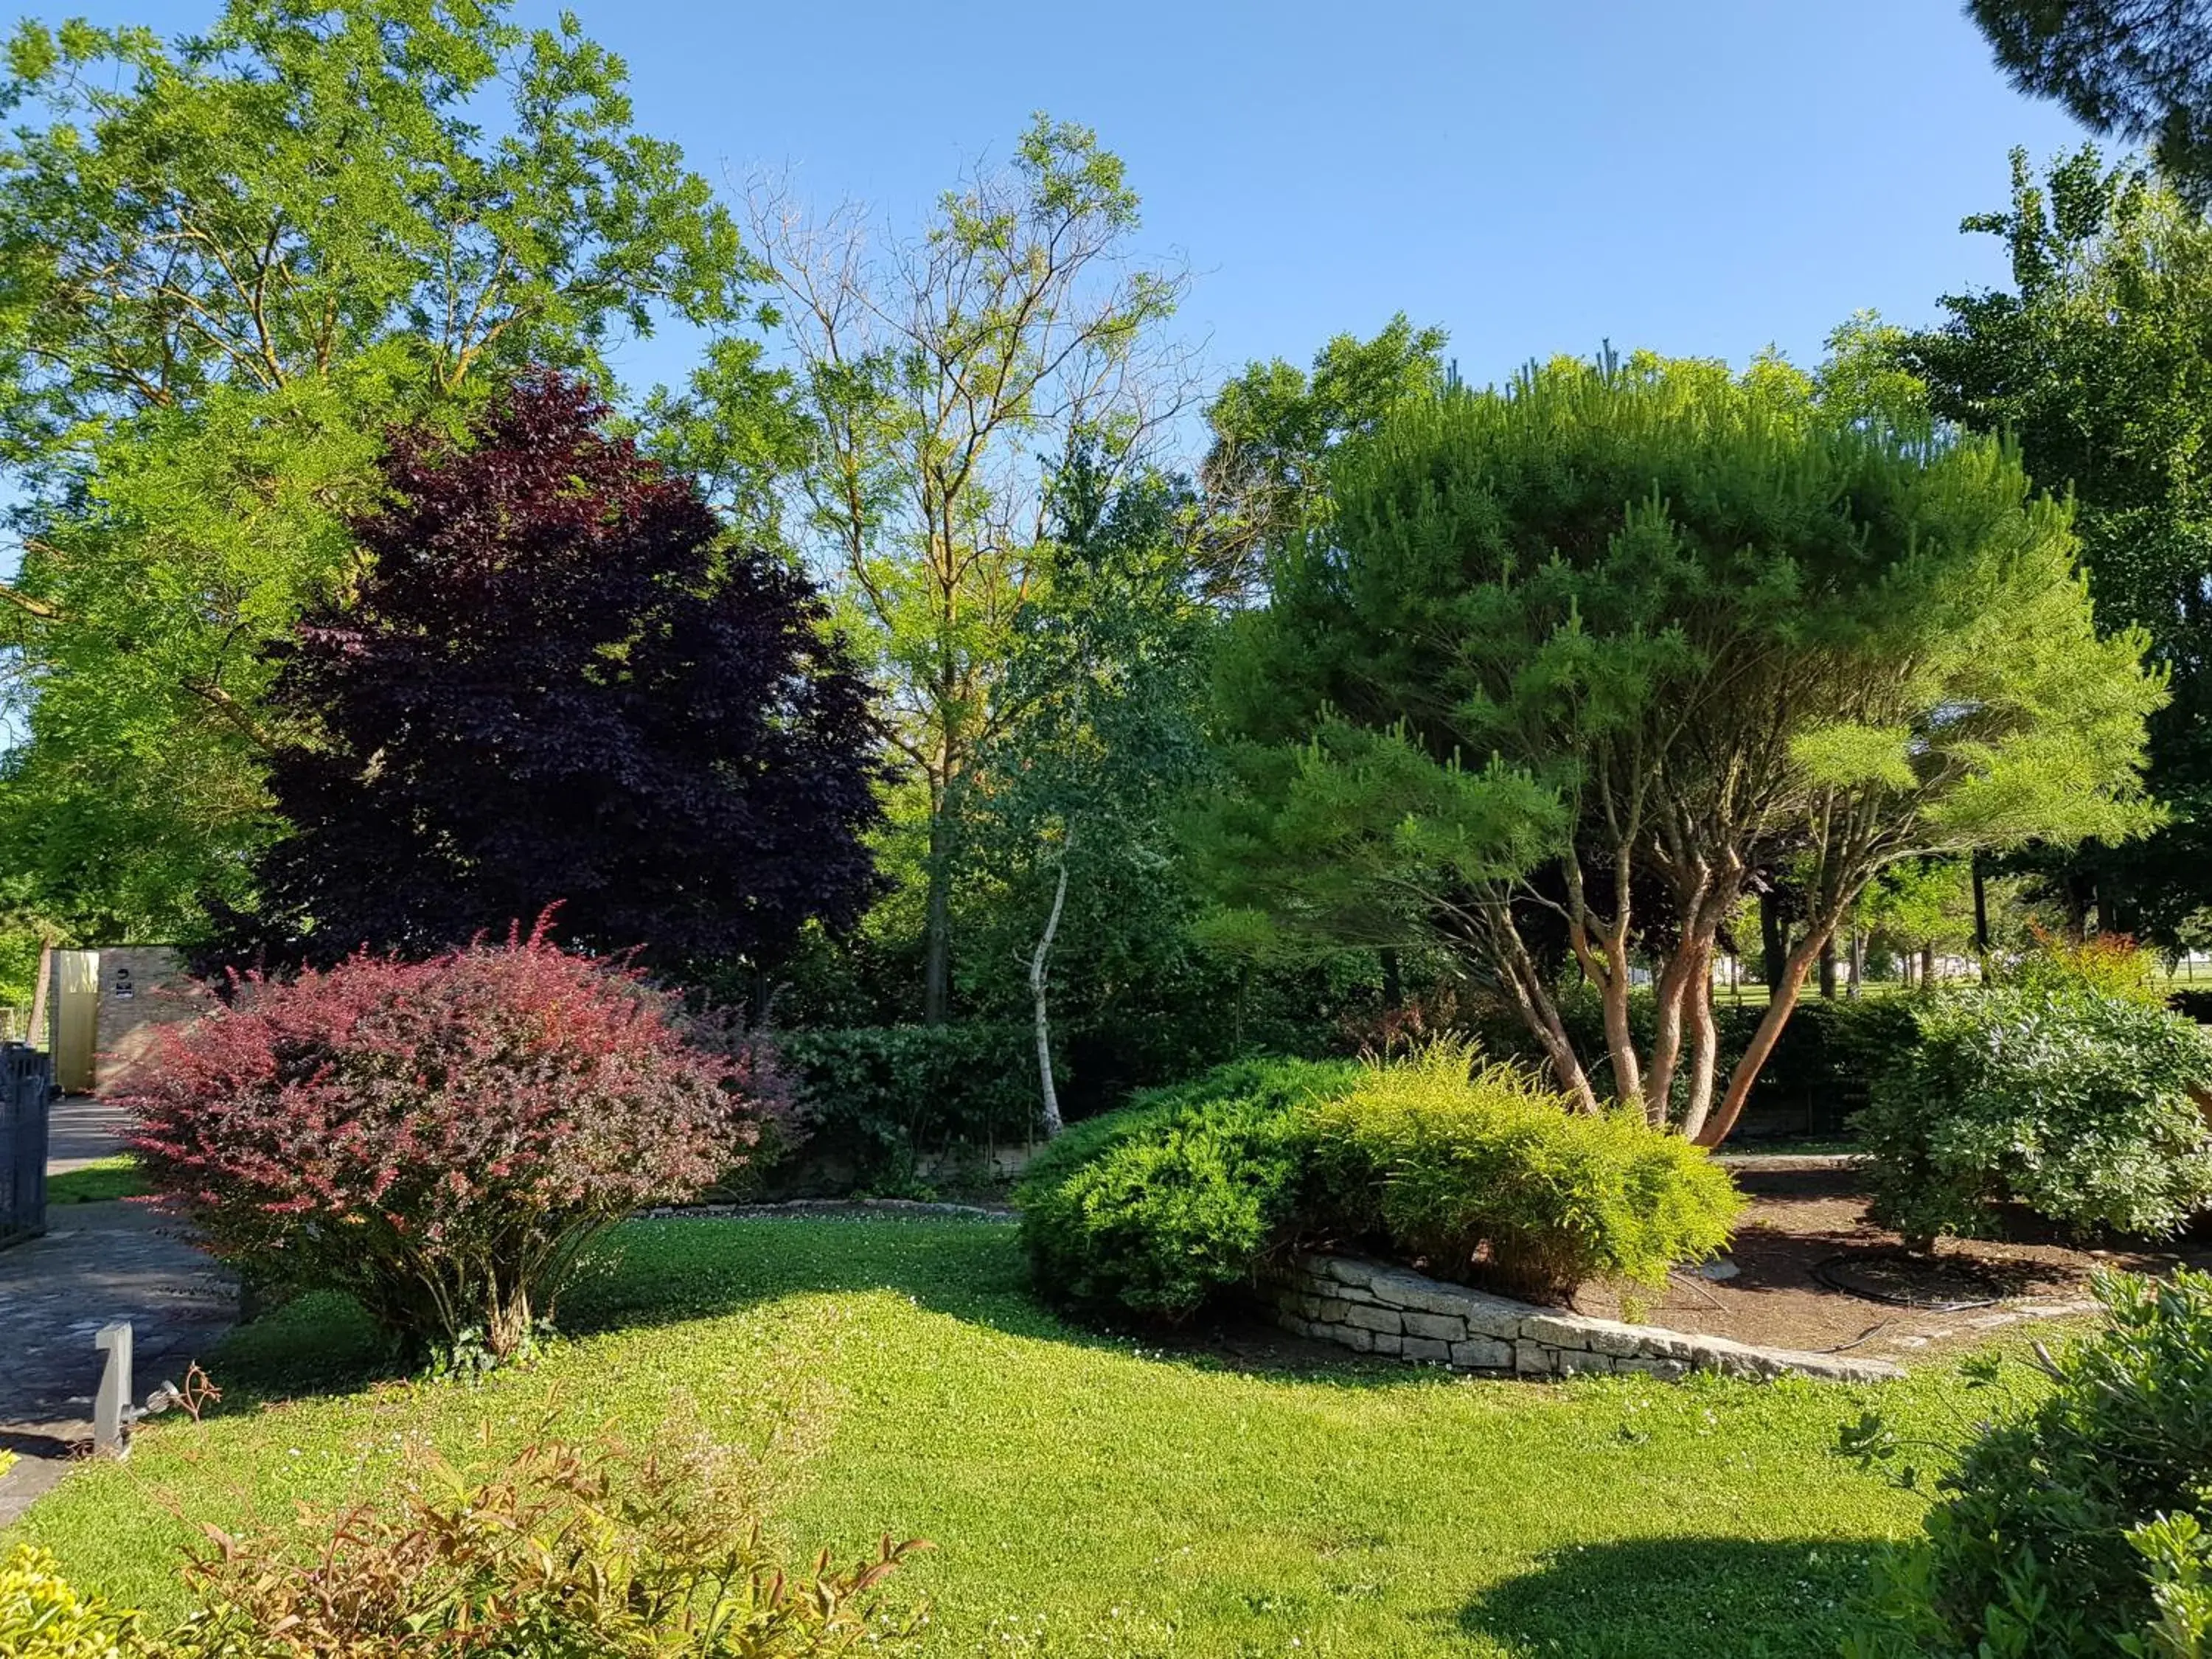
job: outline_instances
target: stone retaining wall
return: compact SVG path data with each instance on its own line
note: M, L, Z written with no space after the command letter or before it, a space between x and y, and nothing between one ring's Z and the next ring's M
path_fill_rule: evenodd
M1790 1374L1843 1382L1889 1381L1904 1374L1887 1362L1753 1346L1716 1337L1680 1333L1549 1310L1426 1278L1409 1270L1345 1256L1315 1254L1297 1257L1274 1272L1262 1288L1282 1326L1296 1333L1352 1349L1474 1372L1541 1379L1576 1374L1626 1372L1673 1378L1697 1370L1760 1379Z

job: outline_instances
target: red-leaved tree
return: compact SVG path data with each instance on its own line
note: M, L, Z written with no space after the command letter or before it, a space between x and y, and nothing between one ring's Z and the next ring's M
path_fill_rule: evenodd
M788 1100L767 1056L714 1054L686 1041L678 1006L623 967L566 952L547 939L543 919L535 933L411 963L364 953L288 981L242 981L230 1007L162 1033L160 1049L122 1102L138 1121L134 1145L156 1189L199 1225L215 1255L258 1278L351 1294L384 1328L416 1350L478 1340L496 1357L524 1346L592 1237L640 1206L684 1198L775 1149L790 1122Z
M775 962L808 921L853 922L878 889L866 834L877 822L881 742L865 684L810 580L771 551L732 544L695 485L606 430L607 406L583 383L543 373L522 379L481 413L464 443L430 430L397 433L384 459L381 505L355 527L368 560L353 593L304 619L281 656L270 708L296 738L270 756L268 785L290 832L257 860L255 914L228 916L204 964L332 963L362 947L424 956L560 901L563 936L607 953L635 951L657 971Z

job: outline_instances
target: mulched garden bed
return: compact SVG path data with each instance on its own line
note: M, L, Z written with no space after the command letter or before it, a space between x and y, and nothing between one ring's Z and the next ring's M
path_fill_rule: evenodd
M1763 1345L1904 1360L2021 1322L2087 1311L2089 1276L2100 1267L2159 1273L2179 1265L2212 1267L2212 1244L2189 1237L2166 1244L2081 1249L2055 1231L2018 1220L2008 1241L1944 1241L1930 1261L1917 1261L1902 1252L1898 1237L1868 1221L1863 1177L1850 1169L1761 1170L1739 1166L1731 1172L1753 1200L1727 1260L1738 1270L1732 1277L1713 1280L1692 1271L1676 1273L1664 1291L1635 1304L1607 1290L1588 1289L1577 1300L1577 1310Z

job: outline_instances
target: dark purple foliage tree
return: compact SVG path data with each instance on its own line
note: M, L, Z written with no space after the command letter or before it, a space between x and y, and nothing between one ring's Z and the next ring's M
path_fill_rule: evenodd
M398 434L384 459L385 504L356 529L371 562L349 603L308 615L283 651L273 702L312 736L275 757L270 786L293 831L260 860L258 915L231 917L221 949L231 959L331 963L362 945L414 954L453 947L558 900L562 935L604 951L636 948L658 969L776 958L810 918L848 924L877 889L864 833L874 822L878 737L867 688L829 629L817 588L774 555L732 545L694 485L603 430L608 409L586 386L543 373L522 380L483 413L465 446L423 431Z

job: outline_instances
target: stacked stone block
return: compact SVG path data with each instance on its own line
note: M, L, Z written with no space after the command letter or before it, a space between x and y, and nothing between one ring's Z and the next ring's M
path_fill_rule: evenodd
M1295 1257L1272 1270L1261 1287L1280 1324L1295 1333L1361 1352L1475 1373L1541 1379L1592 1373L1638 1373L1673 1379L1698 1370L1761 1380L1791 1374L1847 1382L1889 1380L1904 1373L1887 1362L1759 1347L1716 1337L1680 1333L1546 1309L1425 1277L1407 1269L1341 1255L1314 1254Z

